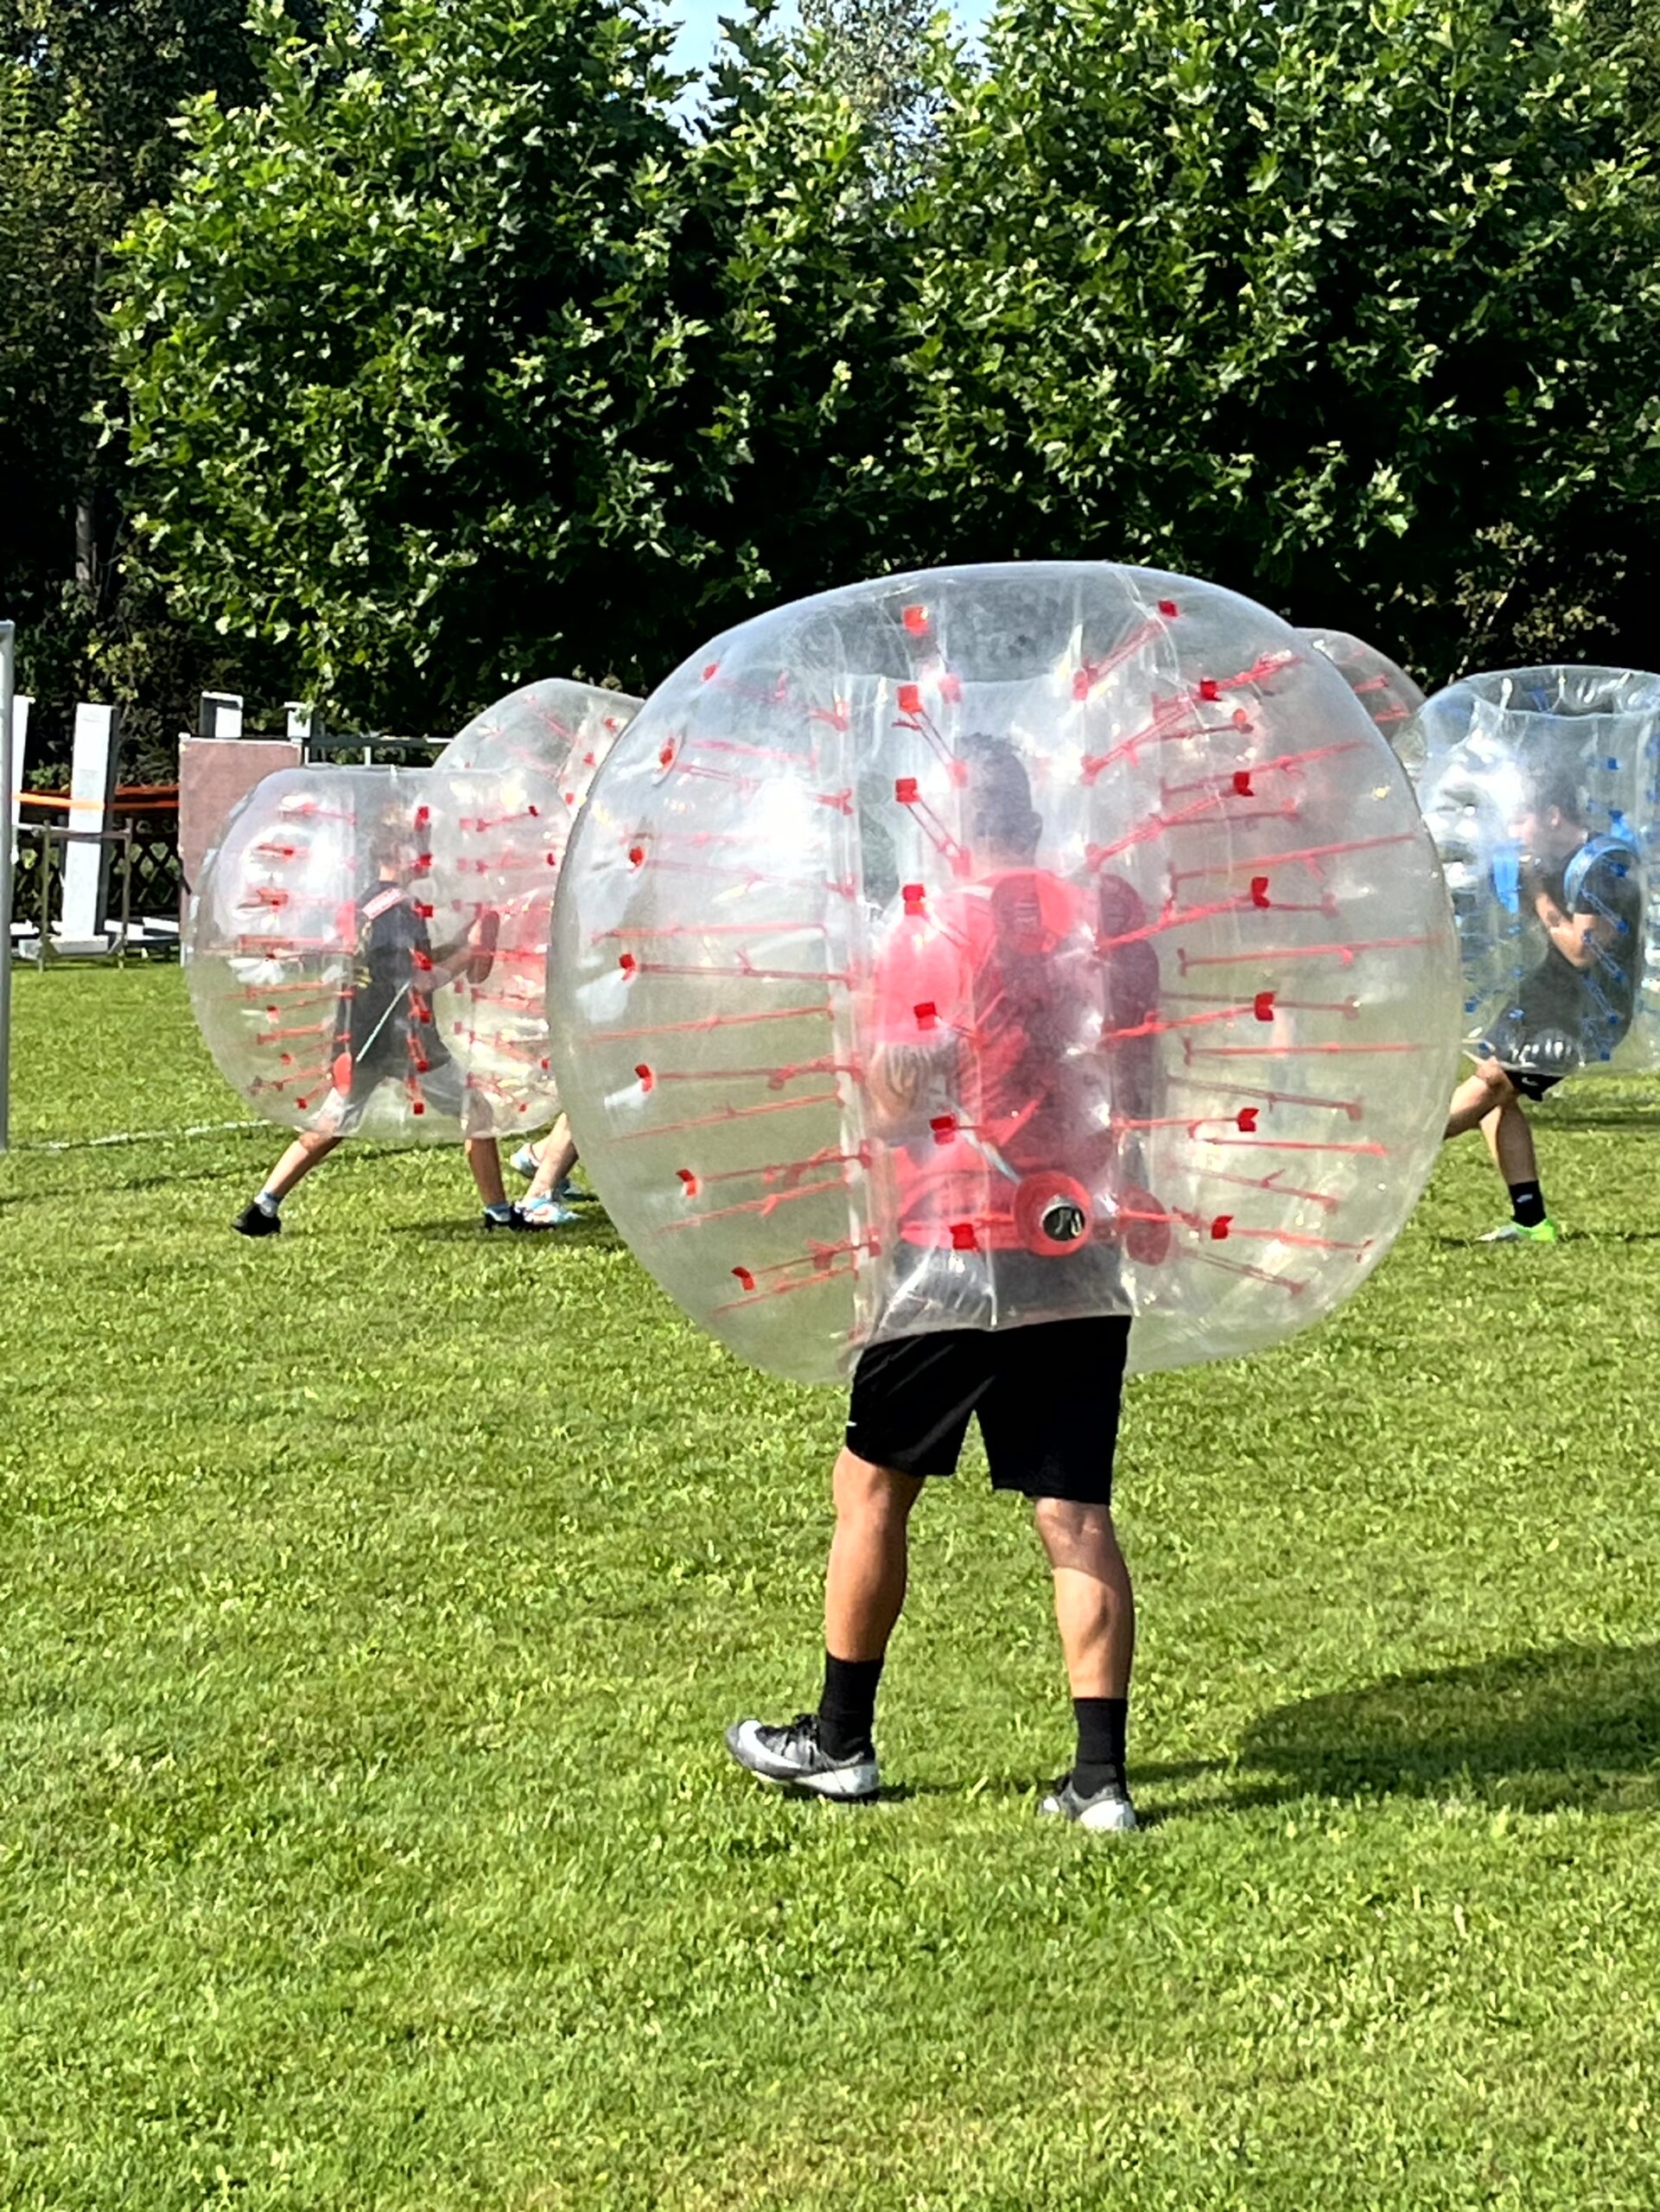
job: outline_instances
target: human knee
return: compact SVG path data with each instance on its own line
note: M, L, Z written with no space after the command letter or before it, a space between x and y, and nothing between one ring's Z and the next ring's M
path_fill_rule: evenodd
M1119 1548L1110 1506L1103 1503L1085 1503L1046 1497L1034 1502L1034 1520L1040 1536L1053 1565L1091 1571L1119 1557Z
M1496 1061L1486 1061L1477 1068L1473 1080L1481 1084L1484 1101L1484 1119L1487 1114L1516 1103L1517 1093L1507 1071Z
M921 1485L918 1478L865 1460L844 1447L836 1465L833 1488L838 1520L844 1523L883 1524L904 1522Z

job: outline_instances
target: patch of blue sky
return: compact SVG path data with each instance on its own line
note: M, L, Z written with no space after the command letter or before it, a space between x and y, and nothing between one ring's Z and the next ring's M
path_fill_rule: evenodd
M721 40L720 18L741 15L742 10L731 0L665 0L663 13L677 29L671 59L676 70L704 73L711 64ZM965 30L976 33L991 12L990 0L953 0L952 12ZM798 17L795 0L782 0L775 18L779 29L792 26ZM692 85L682 97L681 106L688 110L696 105L700 88Z

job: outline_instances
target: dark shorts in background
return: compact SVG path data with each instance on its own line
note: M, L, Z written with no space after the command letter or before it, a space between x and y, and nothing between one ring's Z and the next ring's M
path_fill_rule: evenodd
M1631 1021L1631 1012L1600 999L1587 981L1559 957L1546 962L1523 979L1514 1001L1497 1020L1478 1048L1477 1058L1497 1059L1521 1097L1536 1102L1586 1065L1606 1060L1625 1036Z
M1082 1503L1109 1503L1130 1322L1128 1314L1042 1322L1001 1331L947 1330L885 1340L866 1348L855 1372L846 1439L849 1449L869 1462L917 1477L954 1473L970 1421L978 1417L995 1488Z
M1566 1079L1563 1076L1542 1073L1526 1066L1499 1062L1513 1089L1521 1098L1537 1103Z

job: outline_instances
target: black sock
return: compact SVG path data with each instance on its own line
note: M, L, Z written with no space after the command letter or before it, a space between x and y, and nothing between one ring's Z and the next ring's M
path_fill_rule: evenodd
M842 1660L826 1652L824 1689L818 1711L818 1738L821 1747L831 1758L846 1758L871 1752L875 1707L884 1662L882 1658L868 1661Z
M1509 1185L1514 1222L1521 1227L1530 1228L1540 1224L1548 1217L1540 1185L1536 1180Z
M1124 1787L1128 1708L1128 1698L1076 1697L1072 1700L1078 1730L1078 1751L1072 1773L1073 1785L1085 1796L1110 1785Z

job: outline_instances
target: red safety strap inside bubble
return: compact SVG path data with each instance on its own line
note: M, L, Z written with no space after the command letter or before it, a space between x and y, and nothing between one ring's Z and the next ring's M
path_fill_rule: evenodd
M976 1228L972 1223L955 1223L951 1225L951 1249L962 1251L976 1250L978 1247Z

